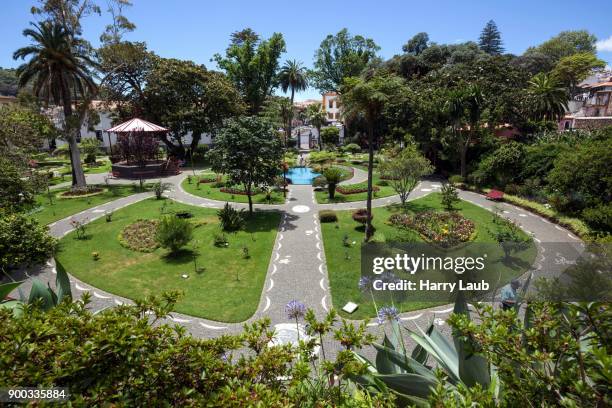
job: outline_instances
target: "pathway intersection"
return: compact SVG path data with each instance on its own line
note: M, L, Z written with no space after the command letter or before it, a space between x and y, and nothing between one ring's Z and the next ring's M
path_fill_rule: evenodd
M316 204L313 187L306 185L290 185L285 204L273 205L254 205L258 209L276 209L283 213L274 245L265 282L257 311L247 322L251 322L266 316L271 319L272 325L289 323L284 308L289 301L298 300L322 316L333 306L329 288L324 249L318 215L320 209L346 210L364 208L366 202L353 202L334 204ZM555 242L570 243L580 247L584 245L575 235L541 217L506 203L496 204L475 193L459 191L460 198L493 212L495 205L502 211L500 215L517 223L526 231L532 235L538 247L537 265L542 269L542 263L551 261L551 254L546 254L542 243ZM71 219L89 222L102 216L108 211L114 211L152 196L152 193L139 193L97 206L50 224L50 231L53 236L60 238L72 231ZM214 337L222 334L242 332L243 323L228 324L176 313L172 313L169 321L186 327L196 337ZM92 300L91 307L94 311L132 301L98 289L71 276L73 295L78 298L83 292L90 292ZM165 195L169 198L186 204L209 208L220 208L226 203L188 194L179 185L189 172L163 180L171 186ZM452 311L452 307L448 306L403 313L401 317L402 321L425 327L434 321L443 332L448 330L443 319ZM29 272L31 276L54 285L56 271L54 261L50 260L46 265ZM410 201L440 189L440 182L423 180L409 195ZM378 207L400 202L398 196L374 199L373 206ZM354 176L349 182L360 182L363 175L361 170L356 169ZM369 323L372 332L380 334L382 330L376 323ZM31 282L27 281L23 290L28 294ZM232 203L235 207L245 208L246 204Z

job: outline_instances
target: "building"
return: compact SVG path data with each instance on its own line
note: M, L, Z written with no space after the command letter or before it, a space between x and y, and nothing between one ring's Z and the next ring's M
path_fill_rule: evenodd
M595 129L608 126L612 126L612 72L608 71L604 71L592 76L581 84L582 92L575 96L568 104L568 111L564 117L559 123L559 130L586 129Z
M91 101L91 108L97 112L97 119L90 121L86 118L82 125L80 134L82 139L93 138L100 140L102 147L108 149L110 145L116 144L116 135L112 133L108 134L105 130L110 128L114 125L112 111L113 106L103 101L97 100ZM45 112L51 119L57 128L63 129L63 111L61 107L53 107L45 110ZM210 134L203 134L199 143L201 145L208 145L212 144L212 138ZM50 141L49 147L53 149L65 144L66 141L59 139ZM183 145L189 145L191 142L191 132L182 137Z
M341 122L341 111L339 95L337 92L327 92L322 95L322 104L323 108L326 113L328 123L333 124Z

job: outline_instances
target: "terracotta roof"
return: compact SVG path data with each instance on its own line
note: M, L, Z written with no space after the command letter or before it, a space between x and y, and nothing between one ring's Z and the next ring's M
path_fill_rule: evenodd
M139 118L134 118L123 123L111 128L106 130L107 132L116 133L126 133L135 131L148 132L167 132L168 129L157 125Z

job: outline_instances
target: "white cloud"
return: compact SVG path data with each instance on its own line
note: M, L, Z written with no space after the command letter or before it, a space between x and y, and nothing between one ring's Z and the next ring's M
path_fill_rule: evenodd
M604 51L612 52L612 35L606 39L598 41L597 40L596 47L599 52Z

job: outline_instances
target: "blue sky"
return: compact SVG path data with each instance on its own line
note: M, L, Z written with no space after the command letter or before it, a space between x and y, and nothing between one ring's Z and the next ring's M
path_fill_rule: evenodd
M308 66L312 65L314 52L324 37L345 27L352 33L357 33L373 38L381 47L380 56L387 58L401 52L401 47L414 33L426 31L433 42L446 43L476 40L482 28L489 19L495 20L500 30L507 51L518 55L531 45L539 44L562 30L587 29L601 40L599 57L612 65L612 18L608 10L598 12L581 1L555 1L541 0L519 1L385 1L328 1L313 0L302 2L270 0L233 1L163 0L133 0L134 6L125 13L137 26L137 30L126 37L131 40L147 42L149 48L161 56L188 59L215 69L215 64L209 60L216 52L223 53L228 43L230 33L249 26L265 37L274 32L282 32L287 43L287 50L282 59L296 59ZM20 63L12 59L13 50L27 44L21 33L32 19L29 10L34 0L2 0L3 23L0 27L0 67L15 67ZM95 44L109 17L90 16L84 23L84 36ZM319 96L316 90L311 89L298 95L297 100ZM96 0L103 8L107 0Z

